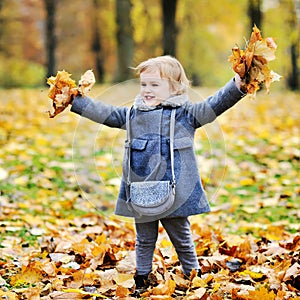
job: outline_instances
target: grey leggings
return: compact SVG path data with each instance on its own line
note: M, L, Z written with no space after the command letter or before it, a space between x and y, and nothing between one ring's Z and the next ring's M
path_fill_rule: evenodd
M184 273L188 276L193 269L199 270L199 265L196 254L195 249L190 230L190 223L187 217L178 217L174 218L164 218L160 220L161 223L165 229L176 251ZM136 275L146 275L152 271L152 264L156 241L157 241L159 220L151 222L143 223L136 223Z

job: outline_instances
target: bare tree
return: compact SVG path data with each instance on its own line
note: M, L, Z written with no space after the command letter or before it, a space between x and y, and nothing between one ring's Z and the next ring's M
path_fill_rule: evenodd
M56 67L56 60L55 55L57 43L56 39L55 30L56 16L57 0L44 0L44 3L46 11L46 41L47 63L47 77L49 77L55 73Z
M93 0L93 11L92 28L93 32L92 33L92 52L93 50L95 56L96 76L98 80L99 83L102 83L104 80L104 76L103 57L101 41L99 26L99 24L97 16L100 7L99 0Z
M161 0L162 9L163 15L163 54L166 55L176 56L176 38L177 34L176 19L177 0Z
M130 78L130 71L129 67L132 65L133 61L134 50L133 29L130 16L131 16L131 11L132 5L130 0L116 0L116 12L117 34L116 33L117 40L117 47L118 69L117 74L114 80L118 82L126 80Z

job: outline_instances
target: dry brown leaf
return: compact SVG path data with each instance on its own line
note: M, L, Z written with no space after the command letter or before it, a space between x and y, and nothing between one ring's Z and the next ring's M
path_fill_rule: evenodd
M19 299L17 294L13 292L8 291L4 291L0 290L0 295L1 299L15 300Z
M295 277L300 276L300 265L298 263L294 263L291 267L287 269L285 275L283 279L283 281L286 281L292 278L297 278Z
M165 283L161 283L157 286L152 289L152 294L155 295L172 295L174 293L176 285L175 281L171 280L167 280Z
M147 297L147 299L156 300L171 300L174 298L169 295L151 295L151 297ZM143 294L140 296L144 297L148 296Z
M277 46L273 38L269 37L265 39L261 36L260 30L254 25L250 39L244 51L237 46L233 47L232 52L228 59L232 64L233 70L242 78L241 90L254 97L256 93L260 88L263 83L269 93L271 83L275 81L279 81L281 77L280 75L274 72L269 69L268 63L276 58L275 53Z
M25 293L23 293L26 298L26 299L35 300L40 300L40 292L41 292L39 287L31 287L25 291L23 292Z
M43 273L40 264L36 262L32 262L27 266L23 266L21 273L16 275L12 276L10 283L12 285L21 285L25 283L34 284L41 281L43 277Z
M199 288L197 289L192 291L188 293L187 298L189 300L198 300L207 299L207 295L206 290L205 288Z
M187 289L189 287L190 283L190 281L186 279L185 279L181 276L176 274L172 274L172 277L174 281L176 284L176 286L182 289L182 288Z
M48 96L52 100L52 104L54 111L52 114L49 110L49 117L52 118L63 111L68 105L72 103L74 97L79 94L84 95L90 91L92 87L95 83L95 79L93 71L89 70L84 73L79 81L78 88L76 85L75 81L71 78L71 74L70 74L64 70L62 71L58 71L56 76L52 76L47 79L47 84L50 85Z
M116 296L119 297L123 298L129 295L130 293L129 289L122 286L117 286L116 291Z

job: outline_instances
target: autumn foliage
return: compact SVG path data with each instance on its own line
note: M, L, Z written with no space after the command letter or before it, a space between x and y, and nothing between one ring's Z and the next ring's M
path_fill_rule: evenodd
M248 94L254 95L260 88L263 83L269 93L270 85L273 81L279 80L281 76L269 69L268 63L275 59L275 51L277 46L273 38L269 37L264 39L261 35L260 30L254 25L250 39L244 50L236 46L232 50L232 55L228 58L232 65L233 70L240 76L243 81L242 89Z
M52 104L54 109L53 113L49 112L50 119L63 111L68 105L72 103L73 98L79 94L83 96L91 89L95 82L95 78L92 70L88 70L82 75L77 88L75 81L71 78L71 74L70 74L64 70L62 71L58 71L56 76L52 76L48 78L47 82L50 86L48 96L53 101Z

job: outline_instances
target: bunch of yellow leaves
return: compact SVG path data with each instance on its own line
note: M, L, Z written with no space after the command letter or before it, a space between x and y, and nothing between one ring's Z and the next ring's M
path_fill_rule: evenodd
M50 85L48 96L53 101L52 104L54 111L52 114L49 110L49 117L52 118L64 110L68 105L72 103L74 97L79 94L83 96L85 94L90 91L95 82L95 78L92 70L87 70L82 76L77 87L75 81L71 78L71 74L70 74L64 70L62 71L58 71L56 77L52 76L47 80L47 84Z
M246 49L243 50L236 46L232 49L232 55L230 55L228 60L232 63L233 70L241 77L242 81L241 90L248 94L255 96L256 93L260 88L263 83L269 93L271 83L279 80L281 76L269 69L268 63L276 58L275 53L277 46L273 38L269 37L264 39L261 35L260 31L255 25L254 27L249 41L246 45Z

